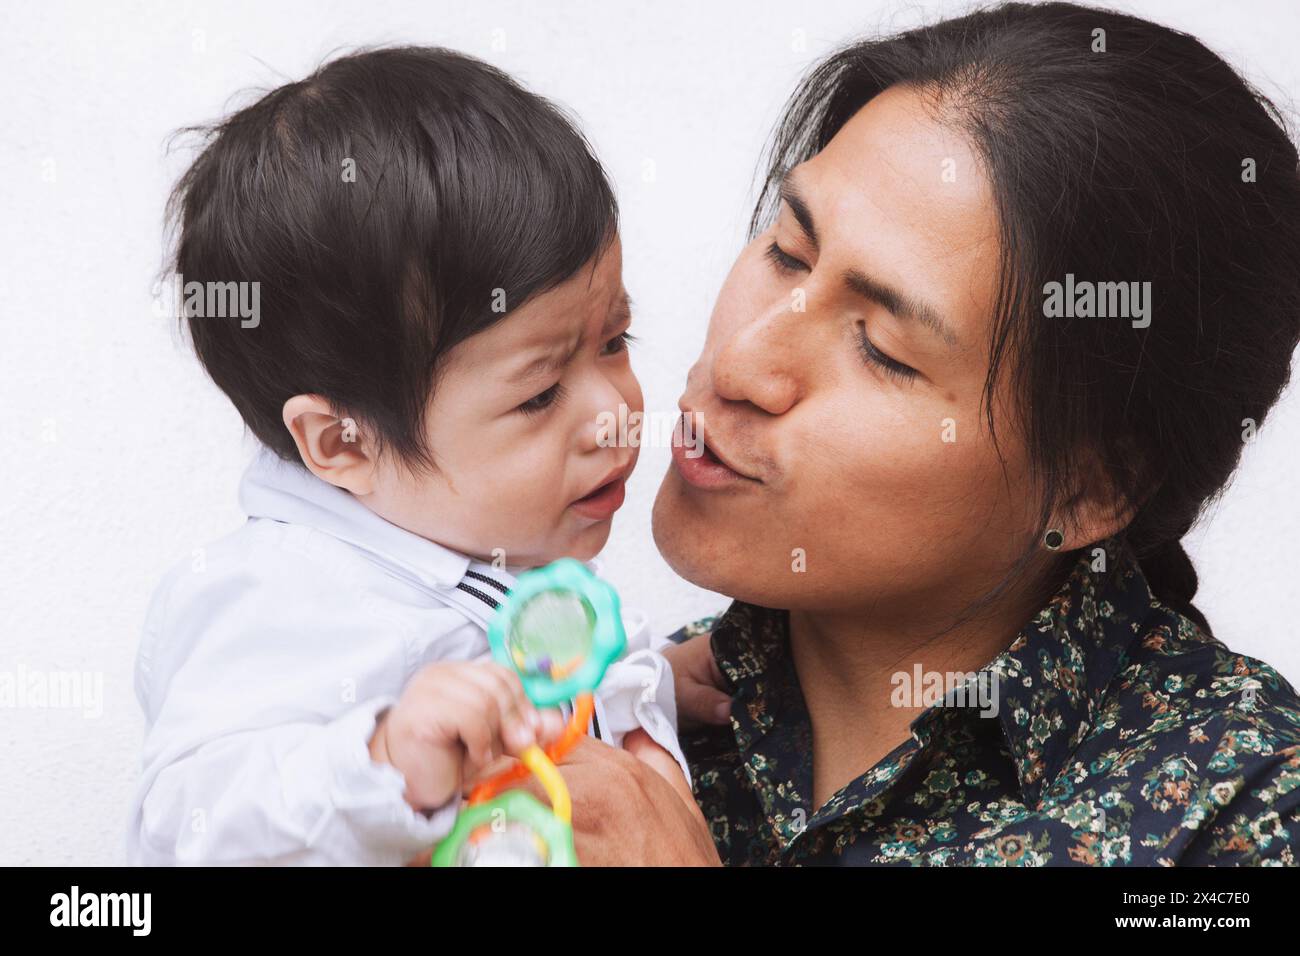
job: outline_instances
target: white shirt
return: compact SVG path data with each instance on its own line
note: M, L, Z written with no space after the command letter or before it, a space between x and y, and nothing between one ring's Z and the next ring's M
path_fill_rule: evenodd
M131 864L401 864L447 834L461 805L459 797L426 817L406 804L402 772L371 761L367 745L380 712L397 701L406 682L426 663L488 658L486 630L495 602L515 581L512 573L475 561L389 523L347 493L262 448L242 479L240 502L249 519L239 530L196 552L164 577L150 605L136 663L135 688L146 719L142 774L132 803L126 855ZM610 668L596 695L599 736L618 747L627 732L641 726L689 772L676 738L676 717L671 668L650 644L644 615L624 611L629 652Z

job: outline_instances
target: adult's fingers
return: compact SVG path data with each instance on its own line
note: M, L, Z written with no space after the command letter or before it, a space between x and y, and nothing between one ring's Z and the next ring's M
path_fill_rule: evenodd
M692 807L697 806L694 796L679 765L673 756L657 743L640 727L624 735L623 748L653 769L669 783L677 794Z
M688 680L683 680L678 691L682 716L701 723L713 725L721 725L729 722L732 702L732 698L725 692L715 687Z

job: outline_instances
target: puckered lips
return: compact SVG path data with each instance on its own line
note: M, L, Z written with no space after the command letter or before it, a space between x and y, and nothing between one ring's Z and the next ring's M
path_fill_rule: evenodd
M702 430L699 436L701 454L694 456L689 455L684 443L674 442L672 448L672 461L679 475L690 485L705 490L716 490L744 485L762 483L756 478L752 477L731 464L733 460L725 450L726 446L715 434L705 440Z

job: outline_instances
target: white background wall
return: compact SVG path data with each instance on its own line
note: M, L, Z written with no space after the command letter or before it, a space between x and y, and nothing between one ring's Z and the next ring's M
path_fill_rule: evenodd
M161 262L160 207L187 154L164 155L167 132L248 101L234 93L300 78L341 47L388 42L440 43L485 58L576 111L616 182L622 207L627 285L637 303L635 362L650 410L671 411L700 345L714 296L743 239L759 148L802 69L848 38L962 10L959 5L860 0L832 2L426 3L138 3L118 11L98 3L37 3L7 12L0 36L1 143L0 286L0 669L85 670L104 676L103 716L31 708L0 710L0 863L116 862L142 728L130 681L137 631L152 587L166 568L240 523L234 488L248 450L239 419L151 307L151 285ZM1300 406L1294 388L1252 447L1232 491L1190 541L1203 581L1199 603L1230 647L1268 660L1300 684L1296 558L1300 511L1295 498ZM1293 46L1300 33L1300 6L1288 2L1225 4L1218 0L1122 4L1124 8L1195 33L1287 105L1300 86ZM626 602L650 609L659 628L667 629L726 603L675 578L650 541L649 509L668 460L666 449L646 448L605 556Z

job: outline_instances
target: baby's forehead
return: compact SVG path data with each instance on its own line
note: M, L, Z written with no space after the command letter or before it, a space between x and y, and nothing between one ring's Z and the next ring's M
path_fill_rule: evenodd
M456 350L463 367L507 372L509 378L522 381L553 372L567 364L568 360L594 336L603 339L631 321L631 299L620 281L613 291L583 288L580 294L553 296L549 293L536 297L506 316L489 329L465 341Z
M631 298L620 283L611 289L585 288L579 290L558 288L535 298L503 321L502 326L514 321L511 337L521 346L543 345L549 342L571 342L600 323L600 330L616 328L631 318Z

